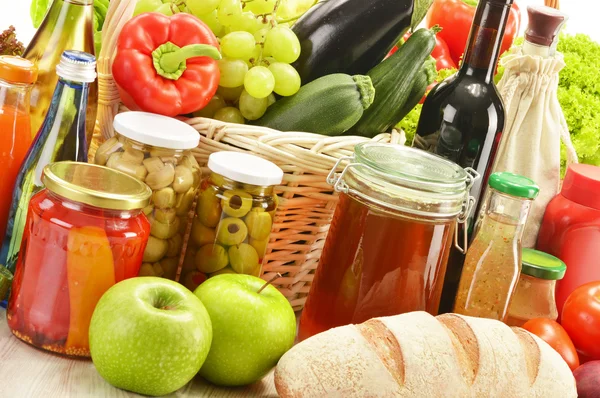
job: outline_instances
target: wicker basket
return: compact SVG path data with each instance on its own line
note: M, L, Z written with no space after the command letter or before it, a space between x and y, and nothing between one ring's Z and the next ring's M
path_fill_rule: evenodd
M263 268L263 278L268 279L277 272L284 276L273 283L288 299L296 311L303 308L321 253L337 201L337 195L326 182L326 176L340 157L350 155L355 145L368 139L361 137L328 137L316 134L292 132L286 133L260 127L225 123L210 119L197 118L185 120L201 134L201 141L194 154L201 166L205 166L211 153L225 150L246 151L270 160L282 168L285 173L283 183L275 189L281 198L274 222L273 230ZM111 0L103 32L103 47L98 59L99 91L99 107L96 127L90 151L91 159L100 144L113 135L112 121L117 112L125 110L120 106L119 94L111 75L111 66L118 36L124 24L131 18L136 0ZM393 132L375 137L375 141L405 144L404 133Z

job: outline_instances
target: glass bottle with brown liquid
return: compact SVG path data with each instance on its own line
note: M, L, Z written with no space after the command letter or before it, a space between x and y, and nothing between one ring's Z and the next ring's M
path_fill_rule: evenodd
M45 118L49 108L58 79L56 72L56 67L59 63L64 50L76 50L95 55L93 32L93 0L54 0L37 32L22 56L38 66L39 74L37 82L32 89L30 103L30 113L32 134L36 135ZM98 94L98 86L96 80L89 87L86 115L86 135L88 148L91 141L97 112Z
M504 125L504 111L503 104L493 80L507 20L513 0L482 0L478 4L464 56L464 62L457 73L439 84L430 92L424 104L413 144L415 148L423 149L453 161L463 167L470 167L476 170L483 178L475 183L471 189L471 194L475 199L474 211L470 216L468 225L473 225L473 218L479 212L481 200L493 163L494 158ZM451 311L458 286L464 257L456 248L452 250L446 274L440 307L440 313Z

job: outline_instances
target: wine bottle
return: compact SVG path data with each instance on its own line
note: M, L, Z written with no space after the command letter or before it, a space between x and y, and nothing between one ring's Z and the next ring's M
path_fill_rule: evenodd
M38 30L24 52L23 57L31 61L38 66L39 74L38 79L31 92L30 107L31 125L32 133L36 134L41 126L49 109L54 90L58 80L55 70L61 59L63 52L67 50L80 50L95 55L93 24L94 11L93 0L54 0L47 12ZM90 145L96 118L98 97L98 89L97 82L93 82L89 87L87 100L86 125L87 143Z
M474 216L478 212L484 187L487 183L505 120L504 107L493 80L506 25L513 0L479 0L463 59L463 63L457 73L435 86L425 100L412 146L431 152L455 162L461 166L474 168L482 177L472 185L471 194L475 199L475 205L469 217L469 236L472 228ZM440 308L440 312L449 312L452 308L458 285L464 257L457 249L453 249L448 264Z
M13 272L20 247L26 220L30 198L42 189L41 174L47 164L59 161L72 161L87 162L86 110L90 84L96 80L96 61L93 55L78 51L65 51L56 69L58 80L46 117L21 167L14 187L6 232L0 253L0 262Z

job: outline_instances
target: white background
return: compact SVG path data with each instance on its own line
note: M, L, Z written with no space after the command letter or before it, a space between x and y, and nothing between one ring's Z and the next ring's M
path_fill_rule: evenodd
M600 42L600 23L598 20L597 15L600 10L600 4L595 0L561 0L561 10L567 13L570 18L564 30L569 33L585 33L591 36L595 40ZM15 26L19 39L26 44L27 44L35 32L31 24L29 13L30 0L0 0L0 31L4 30L11 24ZM526 25L526 6L532 4L542 5L544 0L516 0L523 11L524 23L521 25L523 30Z

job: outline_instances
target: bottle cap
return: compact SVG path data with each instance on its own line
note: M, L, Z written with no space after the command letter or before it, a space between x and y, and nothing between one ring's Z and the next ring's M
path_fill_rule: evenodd
M187 150L192 149L198 146L200 139L199 133L191 126L179 120L166 116L143 112L132 112L121 113L115 116L113 123L114 129L121 135L130 139L144 144L162 148L177 150Z
M598 210L600 210L600 167L583 164L573 164L568 167L562 188L561 194L566 198L573 202Z
M522 273L531 276L541 279L550 280L560 280L564 277L567 268L565 263L556 257L546 253L528 248L524 248L522 251Z
M59 63L56 68L56 71L59 77L76 82L91 83L96 79L96 58L91 54L85 52L72 50L68 50L63 52Z
M539 5L541 6L528 6L527 9L529 21L525 34L525 38L528 42L542 46L550 47L558 34L567 17L565 14L553 8Z
M528 199L535 199L539 193L539 186L532 180L526 177L517 174L506 172L496 172L491 175L489 179L489 186L498 191L513 196Z
M36 82L38 75L38 67L30 61L21 57L4 55L6 56L0 56L0 79L1 79L10 83L25 84L32 84Z
M67 161L48 164L43 171L42 181L48 190L64 198L99 208L111 210L135 210L144 208L148 205L152 192L150 188L141 181L122 172L102 166L91 164Z
M242 183L260 186L271 186L281 184L283 177L283 171L275 164L265 159L246 153L227 151L223 151L210 154L208 162L208 168L213 172L235 181Z

